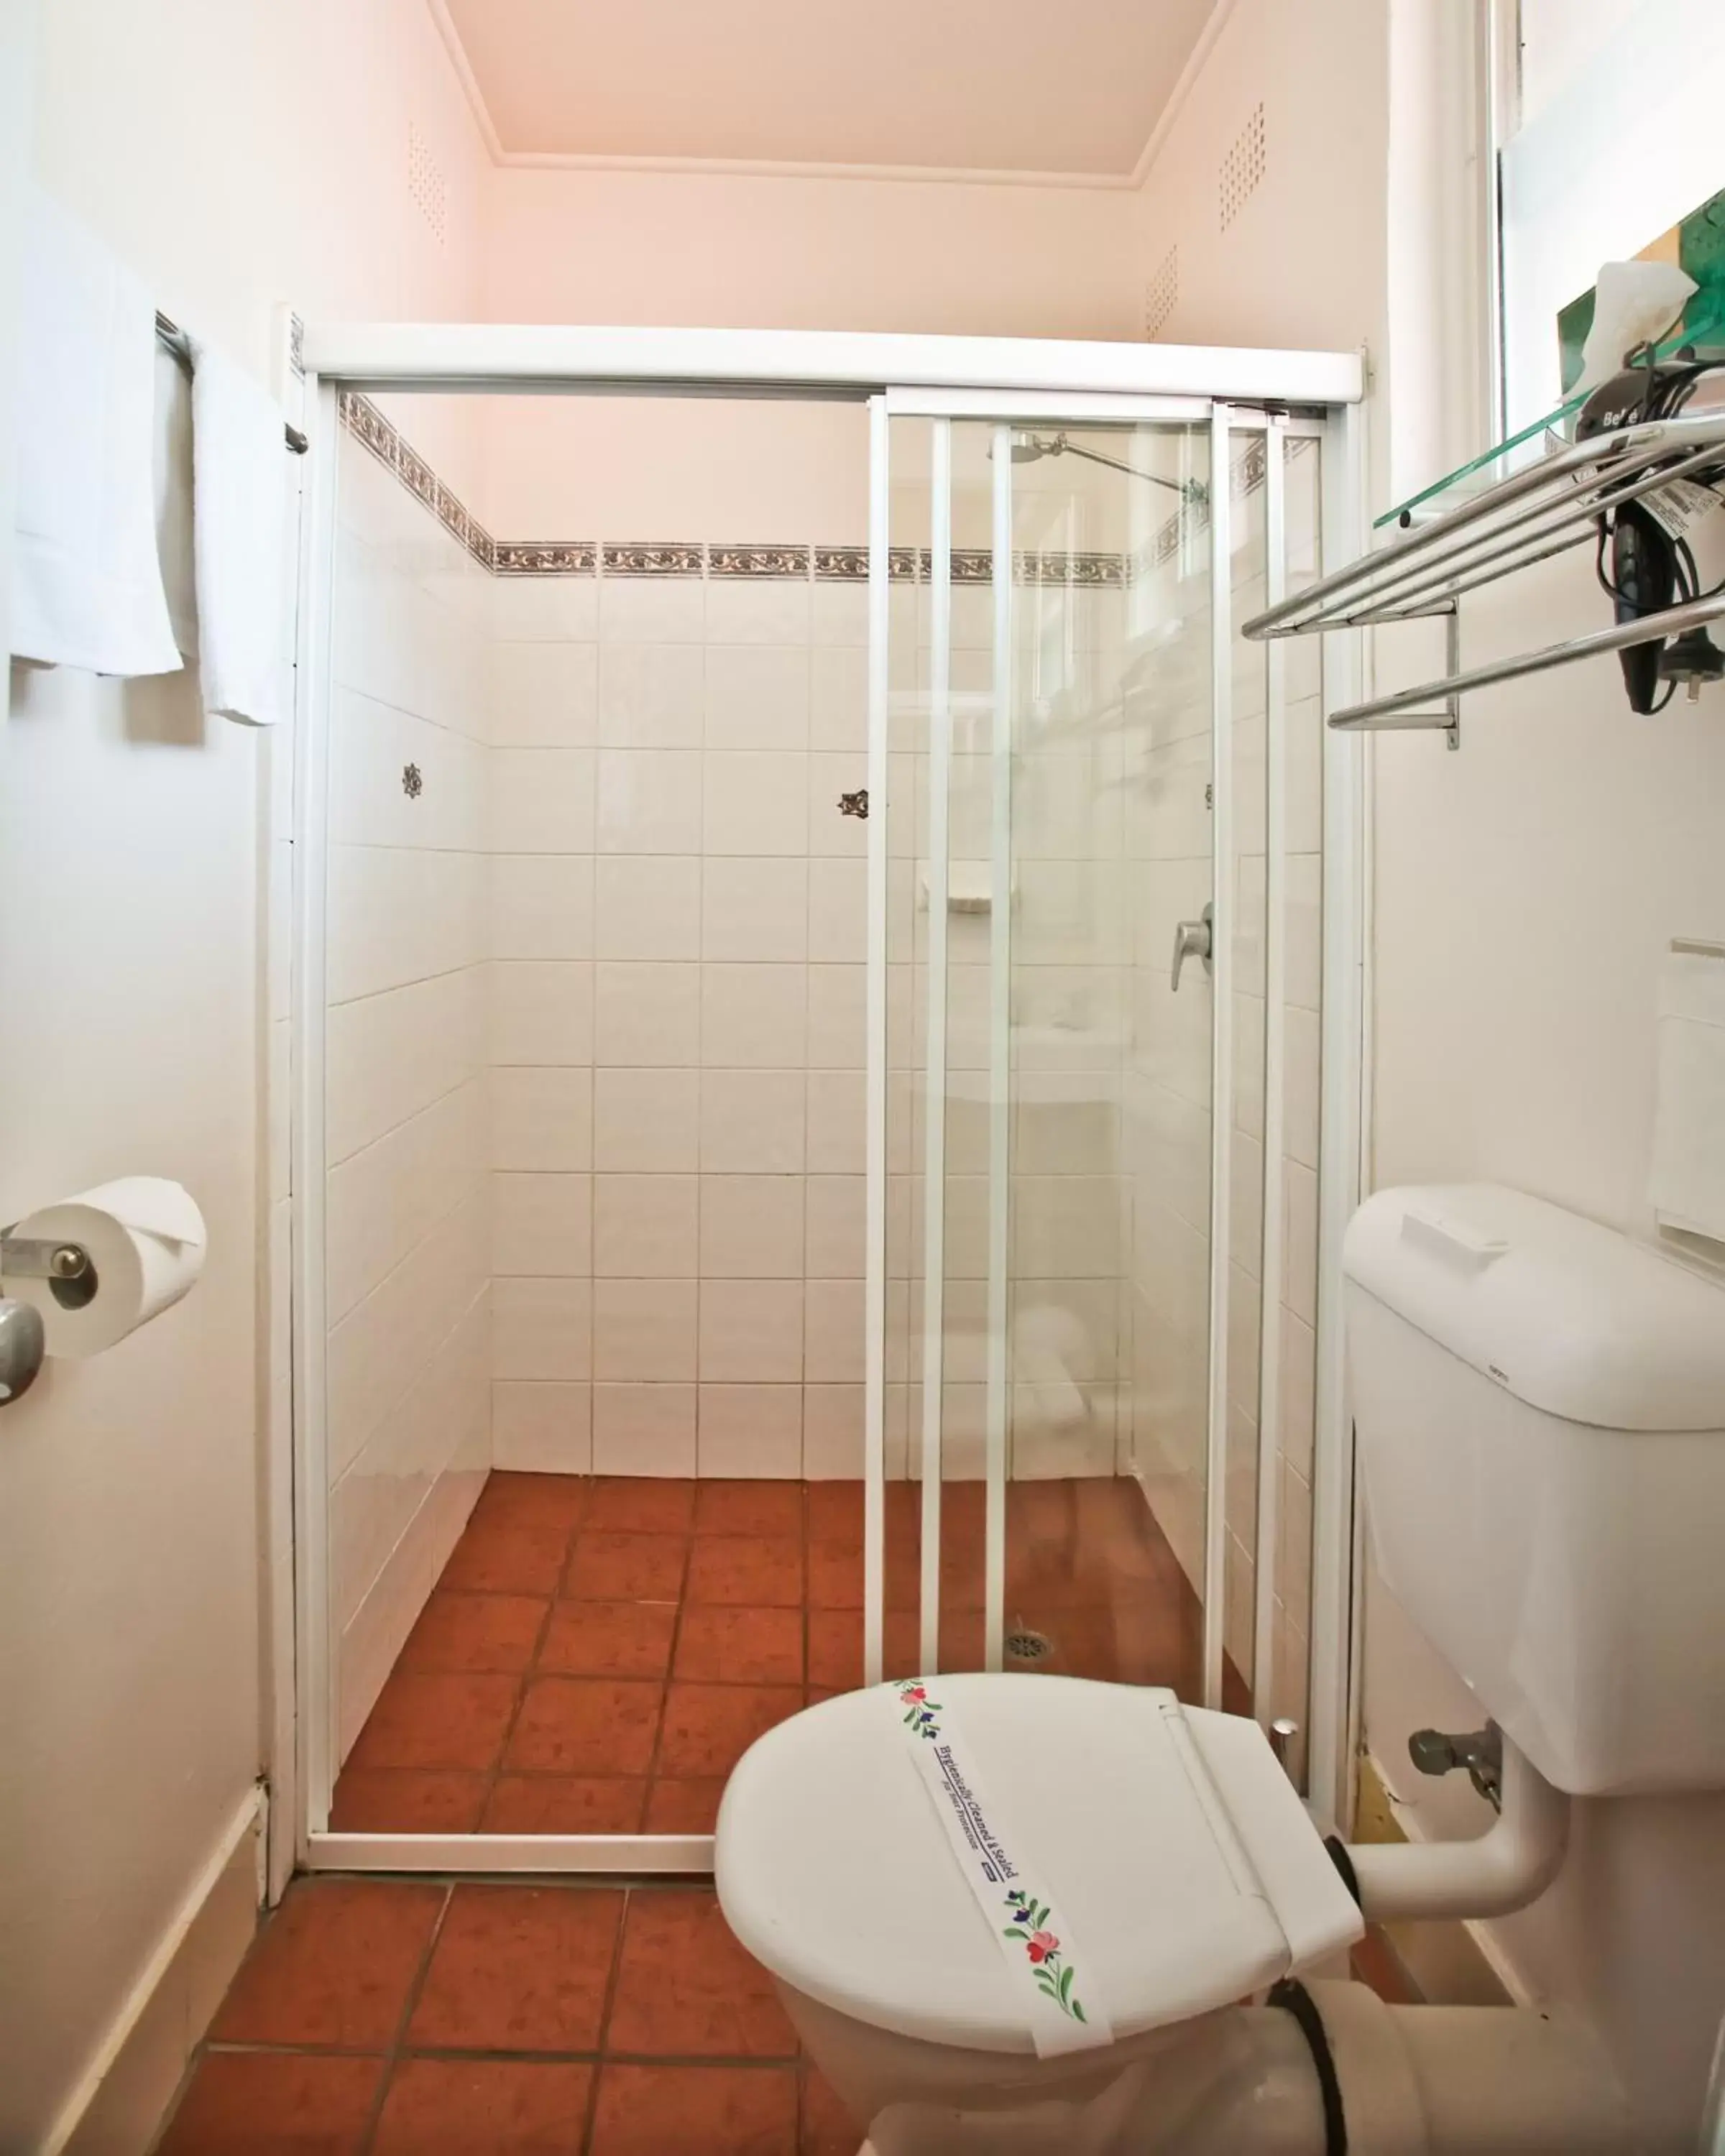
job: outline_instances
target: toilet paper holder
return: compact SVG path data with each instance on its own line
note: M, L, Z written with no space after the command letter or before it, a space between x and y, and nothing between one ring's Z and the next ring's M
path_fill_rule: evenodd
M0 1231L0 1278L11 1276L68 1282L82 1280L91 1270L89 1252L80 1244L49 1239L19 1238Z
M56 1302L67 1310L82 1309L93 1299L99 1286L96 1270L87 1248L74 1240L20 1237L0 1231L0 1281L8 1277L46 1280Z
M95 1294L95 1271L87 1249L76 1242L20 1237L0 1233L0 1276L49 1280L55 1298L69 1306L80 1306ZM45 1353L45 1334L41 1313L33 1306L10 1298L0 1298L0 1407L23 1396L36 1380Z

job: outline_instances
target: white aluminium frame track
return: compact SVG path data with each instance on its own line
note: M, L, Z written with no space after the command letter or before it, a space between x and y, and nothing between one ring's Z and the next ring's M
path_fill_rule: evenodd
M1012 799L1014 703L1013 561L1014 521L1010 425L997 424L992 429L993 703L991 718L990 910L989 976L997 987L990 1004L988 1063L988 1244L986 1316L984 1662L990 1671L1004 1666L1006 1502L1010 1387L1009 1329L1011 1112Z
M819 332L596 329L454 325L309 325L306 331L307 398L314 431L303 574L310 583L296 706L294 1097L295 1604L299 1639L300 1859L308 1870L461 1872L701 1873L711 1869L711 1836L352 1834L328 1830L336 1743L329 1585L323 1328L323 1030L329 606L333 573L338 388L832 397L870 403L869 866L865 1397L865 1679L877 1681L882 1669L886 1296L888 502L887 412L1013 421L1195 418L1217 397L1330 408L1357 404L1363 383L1358 355L1045 341L856 336ZM1326 1012L1325 1123L1358 1131L1358 1034L1346 1041L1345 1019L1358 1019L1357 950L1353 994ZM1343 1637L1320 1663L1323 1612L1315 1614L1313 1738L1324 1684L1337 1684L1328 1726L1348 1727L1349 1582L1342 1585ZM1009 952L1010 864L997 828L991 951L998 965ZM992 1636L999 1642L1004 1506L990 1512L988 1578ZM999 1426L990 1442L1003 1466L1009 1367L998 1358L989 1367ZM1226 426L1219 406L1211 474L1226 525ZM997 819L1009 801L1009 734L996 726ZM1332 735L1327 747L1339 789L1353 787L1354 746ZM995 531L1010 537L1010 465L996 470ZM1358 1178L1331 1198L1326 1249L1332 1255ZM1011 594L997 589L996 649L1009 645ZM999 1172L1004 1086L991 1123L991 1170ZM1353 890L1355 855L1334 870L1339 895ZM1331 959L1330 863L1326 860L1327 963ZM990 1044L997 1077L1008 1048L998 1033ZM1217 920L1226 978L1225 896ZM1333 1532L1352 1547L1351 1509ZM1333 1390L1320 1369L1320 1414ZM1351 1458L1336 1473L1351 1488ZM1213 534L1213 562L1228 557Z

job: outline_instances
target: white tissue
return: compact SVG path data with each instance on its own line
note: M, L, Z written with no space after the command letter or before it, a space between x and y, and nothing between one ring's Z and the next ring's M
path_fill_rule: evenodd
M1661 1224L1725 1242L1725 947L1692 943L1672 947L1661 973L1658 1030L1658 1087L1651 1200Z
M1661 338L1673 328L1688 300L1698 288L1695 281L1675 264L1656 261L1632 260L1603 264L1596 281L1594 320L1583 348L1583 367L1574 392L1589 391L1621 371L1625 353Z
M207 1234L199 1208L180 1184L163 1178L134 1177L106 1183L33 1212L7 1232L18 1238L80 1245L88 1251L95 1270L96 1292L82 1307L68 1307L49 1280L7 1276L5 1293L33 1305L42 1314L49 1356L81 1358L100 1353L181 1299L198 1279L206 1254Z

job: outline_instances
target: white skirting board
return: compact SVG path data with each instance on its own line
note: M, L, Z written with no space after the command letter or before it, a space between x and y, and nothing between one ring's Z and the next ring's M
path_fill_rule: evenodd
M43 2156L144 2156L178 2087L187 2061L207 2030L254 1933L263 1897L267 1791L259 1784L246 1792L41 2146Z

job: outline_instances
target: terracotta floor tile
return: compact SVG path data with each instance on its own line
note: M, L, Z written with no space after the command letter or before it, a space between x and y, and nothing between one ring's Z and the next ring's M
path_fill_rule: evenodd
M474 1517L454 1547L438 1584L445 1589L549 1597L556 1591L573 1530L560 1523L520 1523L506 1518L497 1522Z
M494 1470L483 1487L472 1517L476 1520L517 1525L552 1527L572 1531L584 1508L589 1479L581 1476Z
M864 1634L862 1610L810 1608L808 1621L808 1680L810 1685L838 1691L859 1688L864 1681ZM885 1613L883 1629L883 1673L888 1678L919 1673L920 1625L914 1612L890 1610Z
M505 1763L509 1770L562 1774L634 1776L644 1773L651 1762L664 1690L657 1682L547 1676L531 1679L511 1738Z
M714 1479L697 1483L694 1526L696 1532L747 1536L802 1535L804 1523L803 1486L800 1481L722 1480Z
M696 1484L691 1480L600 1477L590 1485L584 1524L592 1528L637 1532L686 1532L693 1517Z
M680 1678L714 1682L801 1685L804 1676L803 1612L801 1608L691 1606L683 1611L677 1640L674 1674Z
M400 2062L391 2082L373 2145L374 2156L578 2156L583 2147L594 2068L566 2062L408 2058Z
M396 1668L413 1672L521 1673L530 1665L549 1605L545 1599L506 1594L440 1591L434 1592L403 1648Z
M673 1679L667 1695L657 1771L669 1779L727 1775L741 1755L760 1735L803 1707L801 1688L685 1683Z
M398 1672L389 1677L349 1757L350 1765L365 1770L378 1768L486 1771L495 1763L521 1691L518 1678L503 1675L425 1675Z
M541 1671L579 1676L662 1678L669 1667L678 1613L675 1602L610 1601L564 1600L556 1604L536 1665Z
M439 1885L362 1880L310 1879L296 1881L254 1943L217 2015L210 2034L219 2042L311 2046L382 2051L393 2041L447 1892Z
M741 2068L607 2065L601 2071L591 2156L794 2156L797 2133L797 2087L795 2073L788 2068Z
M808 1548L808 1599L810 1608L861 1610L863 1603L864 1567L860 1546L853 1548L845 1544L812 1541Z
M500 1776L484 1809L482 1831L523 1834L619 1834L640 1831L647 1784L642 1779L583 1778L554 1775Z
M485 1799L489 1778L483 1773L370 1771L349 1766L339 1776L332 1795L331 1828L337 1832L467 1833L477 1829Z
M615 1993L606 2035L608 2055L789 2058L797 2056L798 2041L768 1974L735 1940L711 1889L637 1889L629 1897Z
M643 1830L649 1834L704 1835L713 1833L726 1778L657 1779L650 1787Z
M859 1481L815 1481L807 1484L806 1507L807 1531L809 1540L851 1546L860 1552L862 1547L865 1522L864 1486Z
M804 1598L803 1544L798 1536L759 1537L711 1535L696 1537L690 1560L686 1598L690 1603L800 1607Z
M364 2148L383 2065L380 2058L213 2051L206 2053L166 2133L157 2146L157 2156L357 2156Z
M683 1592L690 1544L684 1534L588 1530L577 1535L562 1589L565 1597L587 1600L677 1602Z
M598 2049L609 1974L625 1897L622 1892L582 1888L457 1885L408 2031L413 2048L568 2052Z
M865 2131L855 2124L831 2087L814 2066L805 2065L802 2078L799 2156L857 2156Z

